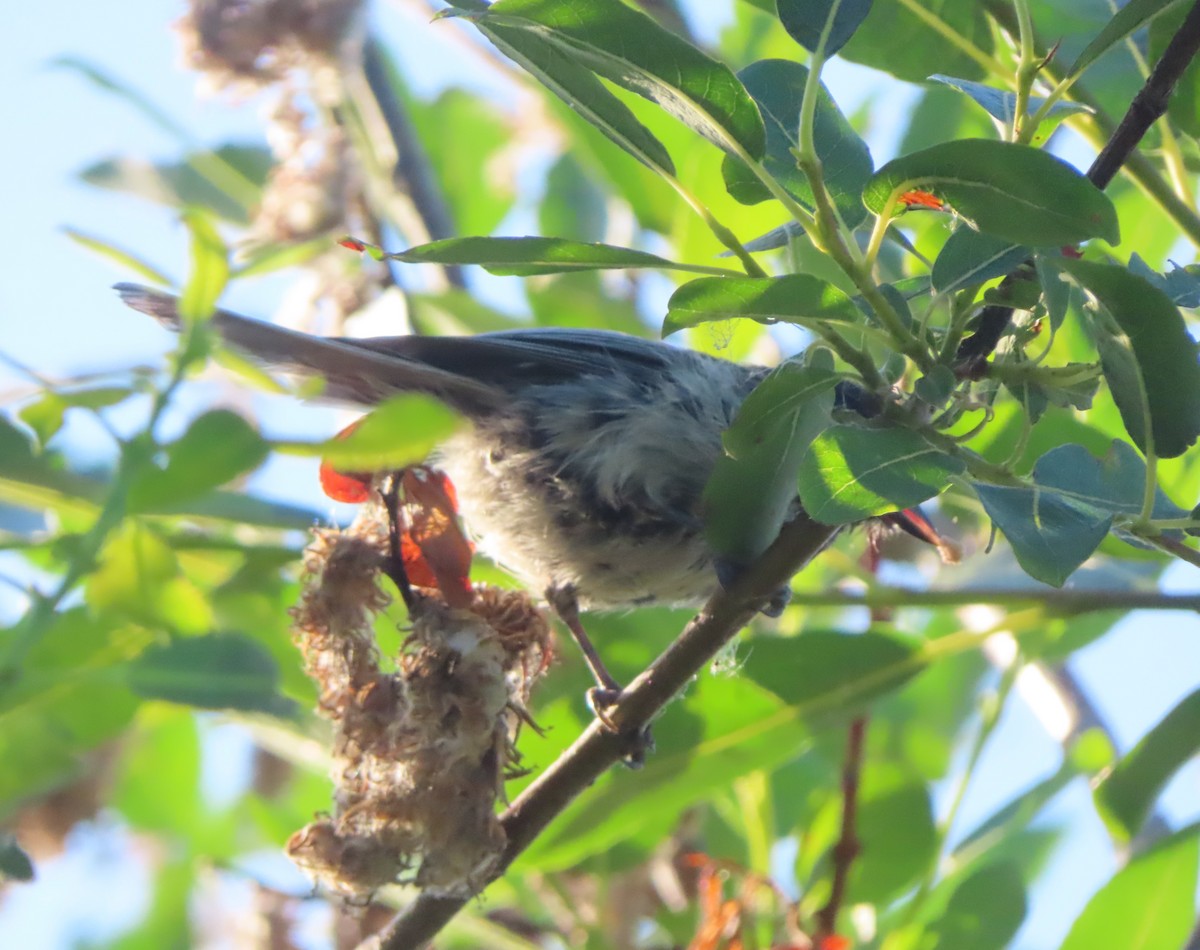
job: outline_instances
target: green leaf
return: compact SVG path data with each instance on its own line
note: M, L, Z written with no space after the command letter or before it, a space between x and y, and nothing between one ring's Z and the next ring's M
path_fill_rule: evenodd
M662 27L650 17L616 0L497 0L480 19L482 24L496 23L536 32L581 64L614 83L651 100L722 149L735 154L743 152L756 159L762 156L765 144L763 122L753 101L729 68Z
M1030 256L1030 248L961 226L948 238L934 263L931 274L933 289L939 293L950 293L1008 274Z
M897 896L917 883L936 855L938 840L928 788L925 783L903 774L902 770L892 767L868 769L860 789L856 833L862 848L849 882L847 900L853 903L881 904Z
M779 19L790 36L811 53L816 53L821 46L821 38L825 36L823 51L826 57L836 54L854 33L870 11L873 0L776 0Z
M204 636L173 639L166 644L151 646L124 667L125 681L131 690L144 698L157 699L211 709L227 708L285 716L291 713L293 704L278 692L279 673L275 661L262 645L240 634L211 634Z
M112 739L126 727L138 705L138 700L109 674L114 666L145 645L147 634L141 630L115 626L79 607L57 614L50 628L27 653L19 678L0 689L0 816L8 817L22 800L57 787L81 772L84 753Z
M913 506L938 494L949 485L950 476L963 470L963 463L931 445L917 432L902 428L874 429L839 424L828 429L814 441L801 466L799 488L802 504L811 517L826 524L844 524Z
M968 96L995 118L1009 126L1013 124L1016 107L1016 92L995 88L971 81L941 74L932 74L929 79L949 86ZM1079 103L1060 100L1051 105L1038 136L1043 137L1051 128L1070 115L1093 112L1091 108ZM1032 117L1046 100L1042 97L1029 96L1026 117Z
M960 0L874 0L870 13L840 54L843 58L881 70L907 82L922 83L931 73L940 72L970 78L984 78L990 69L979 61L991 55L993 48L991 25L985 6Z
M805 273L775 278L700 278L680 286L670 298L663 329L663 336L704 323L739 318L749 318L765 324L785 322L808 326L826 322L861 322L862 315L849 296L825 281Z
M832 390L837 378L833 373L787 361L771 372L747 397L723 439L727 454L718 459L703 493L702 508L706 537L716 553L733 564L746 566L772 543L796 502L796 479L800 463L812 440L828 425L833 403Z
M816 727L827 727L844 718L860 713L870 702L898 688L922 670L925 665L911 641L876 629L862 634L848 634L825 630L808 630L796 637L757 636L746 638L740 669L741 674L774 693L790 706L806 709L805 717Z
M213 608L199 589L181 572L176 554L158 534L137 520L127 519L111 536L101 552L98 568L88 577L85 589L85 600L99 615L132 619L147 626L199 633L210 629L213 623Z
M79 177L89 185L131 195L173 208L203 207L223 220L243 226L250 224L252 211L261 198L261 191L273 162L269 150L259 146L224 145L211 152L189 152L181 162L152 163L141 159L123 156L109 158L93 164L79 172Z
M1119 514L1136 515L1141 512L1146 474L1145 462L1130 445L1119 440L1114 440L1105 456L1099 459L1080 444L1065 444L1049 451L1038 460L1032 476L1039 485L1052 489L1073 500ZM1187 517L1187 511L1173 504L1159 488L1151 514L1153 518L1166 519Z
M164 832L195 841L204 810L201 785L201 744L195 716L188 709L158 706L142 708L135 728L122 744L121 757L112 786L110 801L132 827L142 830ZM203 853L214 854L210 848Z
M806 66L782 60L762 60L747 67L737 75L758 105L766 126L766 152L763 162L764 169L795 197L809 208L813 207L812 190L807 178L798 167L794 151L798 140L800 106L808 76ZM813 132L816 151L824 170L824 182L847 226L854 228L865 218L861 199L862 190L873 171L873 163L868 146L850 125L821 83L818 93ZM723 161L722 172L729 194L743 204L754 204L771 198L770 193L745 163L728 154Z
M898 211L900 195L912 191L932 192L980 230L1018 245L1047 246L1075 244L1098 236L1115 245L1120 239L1116 212L1110 200L1072 166L1045 151L1017 144L997 141L965 139L941 144L894 160L879 169L867 185L863 196L866 206L875 213Z
M493 274L505 276L527 276L604 269L647 268L690 270L709 272L712 268L677 263L643 251L613 245L586 243L554 237L473 237L444 239L415 247L405 251L382 256L409 263L476 264Z
M1100 947L1118 947L1122 950L1157 950L1183 946L1194 923L1194 903L1197 881L1197 864L1200 857L1200 828L1193 825L1157 843L1148 850L1136 855L1093 896L1073 925L1060 950L1095 950Z
M268 445L254 428L239 415L228 410L213 410L196 418L181 437L167 447L166 468L145 470L130 487L129 505L133 511L168 510L184 505L259 466L268 456Z
M565 152L554 162L546 176L545 190L537 212L540 233L593 243L600 241L605 234L608 222L607 197L604 191L586 172L574 155Z
M503 153L514 146L516 135L512 120L484 99L460 88L442 90L432 103L415 103L410 107L419 142L440 185L440 193L448 205L453 221L453 233L488 234L498 225L513 206L515 195L515 183L513 175L497 174L505 159ZM470 129L470 147L464 147L461 132Z
M1094 792L1098 809L1109 828L1120 841L1127 841L1138 833L1150 812L1156 799L1173 775L1200 751L1200 689L1183 699L1139 741L1136 747L1123 757L1103 779Z
M1120 43L1128 36L1160 14L1175 7L1183 5L1184 0L1131 0L1119 8L1105 27L1083 50L1067 72L1068 77L1079 74L1106 52Z
M1200 437L1200 365L1197 361L1197 349L1177 308L1163 292L1122 267L1079 260L1060 260L1059 265L1085 288L1115 321L1118 330L1097 319L1092 325L1104 372L1128 433L1138 447L1144 450L1149 446L1146 419L1148 413L1154 451L1159 457L1173 458L1183 454Z
M178 302L179 316L186 326L209 320L216 308L216 304L228 281L230 273L228 250L210 214L195 208L184 210L183 219L190 233L191 263L187 280Z
M1200 308L1200 270L1194 265L1178 266L1171 262L1172 266L1168 272L1161 274L1151 269L1135 251L1130 255L1129 266L1130 272L1145 279L1168 296L1175 305L1187 309Z
M298 243L276 243L262 244L248 248L239 248L237 256L240 263L233 269L232 275L240 278L259 276L292 267L301 267L330 250L332 242L328 236L322 236Z
M1075 569L1093 553L1111 527L1112 515L1088 505L1070 500L1056 492L1020 486L973 484L987 514L1008 539L1022 568L1033 577L1059 588Z
M434 447L454 431L459 420L451 410L429 397L417 395L403 395L389 398L369 413L346 435L318 443L278 442L275 447L288 454L316 455L343 471L374 472L395 469L424 460Z
M937 937L931 950L1004 950L1020 928L1028 909L1024 883L1018 869L1010 863L987 864L973 873L957 886L943 914L928 930Z
M473 20L477 27L500 51L517 63L616 144L654 170L669 176L676 174L674 164L662 143L590 71L579 64L574 57L538 33L501 23L490 18Z
M15 836L7 832L0 832L0 883L15 882L28 882L34 880L35 874L33 862L26 853L19 845Z
M64 232L72 241L112 261L122 268L131 270L137 275L153 284L166 287L172 286L174 282L162 272L136 255L102 239L67 227Z

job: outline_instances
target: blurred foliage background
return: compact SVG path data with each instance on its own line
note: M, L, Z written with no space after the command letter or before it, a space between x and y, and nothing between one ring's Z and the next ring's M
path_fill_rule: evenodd
M444 932L440 947L798 947L820 932L839 860L847 735L864 734L853 859L832 948L1184 947L1193 931L1200 836L1163 810L1158 795L1196 752L1200 704L1189 694L1135 744L1118 741L1100 713L1128 697L1088 695L1069 660L1110 634L1132 608L1197 610L1197 597L1163 592L1162 576L1174 560L1132 520L1081 554L1074 534L1041 551L1011 517L999 539L977 494L957 479L930 510L965 554L957 566L905 537L885 540L878 565L864 560L865 532L849 532L794 580L795 604L777 621L761 620L655 724L658 748L642 771L608 773ZM81 833L119 833L118 860L143 869L135 925L117 936L76 935L81 946L356 946L413 895L400 885L361 908L323 901L279 856L288 835L330 806L326 738L288 631L305 533L331 509L317 494L315 460L342 420L302 405L248 365L189 334L164 364L51 377L21 365L0 426L0 509L7 601L0 647L0 859L6 897L39 889L38 875ZM254 135L210 143L158 105L154 87L68 57L55 65L80 77L80 95L122 102L127 122L153 125L177 147L165 161L115 151L80 171L85 183L186 226L191 257L172 260L135 231L71 232L75 242L116 265L121 277L177 286L196 313L256 282L281 301L274 319L318 333L469 333L529 324L599 327L655 337L686 270L574 270L517 280L456 263L409 265L340 247L345 234L392 251L463 235L532 234L634 247L695 268L736 267L709 223L716 220L752 249L788 219L779 201L739 204L722 174L722 154L650 101L608 88L673 160L677 186L618 147L460 20L431 21L437 5L313 2L195 3L149 42L179 45L200 89L222 103L253 103L262 119ZM824 79L834 102L855 101L842 142L870 142L874 166L953 139L1012 137L982 87L1014 95L1020 84L1022 18L1050 87L1116 22L1122 26L1064 96L1058 131L1033 139L1084 168L1123 115L1192 4L1131 2L1121 22L1107 1L877 2L848 43ZM1130 169L1106 189L1121 229L1118 248L1091 241L1085 259L1128 266L1192 318L1200 293L1190 269L1200 231L1194 207L1200 77L1191 68ZM958 389L966 448L1025 479L1048 451L1075 444L1092 454L1061 463L1058 480L1080 477L1119 440L1133 454L1119 403L1094 371L1037 392L1031 383ZM768 2L734 2L714 11L670 0L636 5L736 71L762 59L809 60ZM509 783L513 795L571 743L588 721L585 669L567 647L531 707L545 734L521 738L531 776ZM1071 904L1044 871L1063 846L1062 821L1046 820L1068 793L1103 821L1112 873L1090 902ZM1083 289L1047 284L1005 353L1052 347L1053 364L1096 367ZM928 264L970 229L947 213L913 212L898 220L906 243L884 242L873 271L880 282L928 293ZM1006 717L1028 708L1057 749L1053 768L1028 770L1011 748L999 768L1022 777L984 810L963 807ZM629 680L672 640L688 614L651 610L587 621L617 677ZM685 329L686 344L730 358L774 364L812 341L810 329L727 319ZM769 274L811 273L852 294L845 273L807 237L795 230L755 257ZM1153 464L1169 531L1183 531L1200 488L1195 451ZM401 6L406 27L436 35L451 64L438 92L389 45ZM929 396L939 378L864 342L885 379ZM949 281L965 314L1021 256L985 277ZM399 606L377 623L384 655L398 651L405 617ZM80 454L69 435L82 415L107 448ZM424 432L416 418L397 437L397 454L415 452ZM1172 587L1196 589L1194 567L1174 567ZM1135 453L1133 481L1138 503L1146 466ZM1121 689L1153 695L1157 683L1128 681ZM1195 564L1186 534L1168 540ZM59 915L50 895L35 913ZM1192 412L1181 381L1180 418ZM1033 908L1043 924L1021 932Z

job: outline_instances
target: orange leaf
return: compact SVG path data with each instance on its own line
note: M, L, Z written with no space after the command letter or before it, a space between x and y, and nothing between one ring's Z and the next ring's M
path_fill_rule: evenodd
M336 501L352 504L363 503L369 499L373 479L370 473L340 471L327 461L322 460L319 469L319 479L322 490L330 498ZM360 423L356 421L340 431L335 437L339 439L347 437Z
M909 207L924 207L936 210L943 210L946 204L941 199L929 192L916 190L902 193L899 198L900 202Z
M361 252L367 249L368 245L364 242L358 239L348 236L342 238L337 242L341 247L356 251Z
M459 527L453 486L445 475L425 466L414 466L404 470L400 478L405 523L401 543L403 560L411 581L418 586L433 586L440 590L451 606L464 607L470 604L475 595L470 583L469 572L473 549Z

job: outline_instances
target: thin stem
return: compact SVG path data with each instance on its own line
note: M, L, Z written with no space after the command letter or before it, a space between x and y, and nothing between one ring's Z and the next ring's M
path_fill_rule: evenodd
M1038 127L1038 120L1029 121L1027 114L1031 89L1040 64L1035 51L1035 39L1027 0L1014 0L1014 8L1018 19L1019 57L1016 73L1016 99L1010 135L1010 140L1015 142L1026 141L1026 133L1030 140Z
M850 869L861 848L856 829L859 790L868 719L864 715L853 719L849 727L841 781L842 813L840 837L832 849L833 875L830 896L827 902L817 913L816 943L821 944L823 939L837 933L837 918L845 897Z

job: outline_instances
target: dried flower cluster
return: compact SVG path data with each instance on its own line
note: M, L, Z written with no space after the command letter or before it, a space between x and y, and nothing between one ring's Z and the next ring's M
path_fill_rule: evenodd
M546 665L550 647L548 623L524 594L477 586L468 606L450 606L437 588L415 587L410 605L412 629L393 673L382 672L372 622L388 600L377 583L390 564L389 526L385 506L377 500L369 504L346 532L320 530L306 553L307 584L295 616L296 635L310 674L320 687L320 712L335 724L334 815L320 818L293 835L286 850L293 859L333 892L358 899L403 876L436 894L462 896L475 893L495 869L506 840L495 811L505 776L516 767L515 738L532 685Z
M313 58L336 58L338 47L350 31L362 6L361 0L193 0L178 27L189 66L207 75L215 87L239 84L267 85L282 79L291 68L311 66Z

